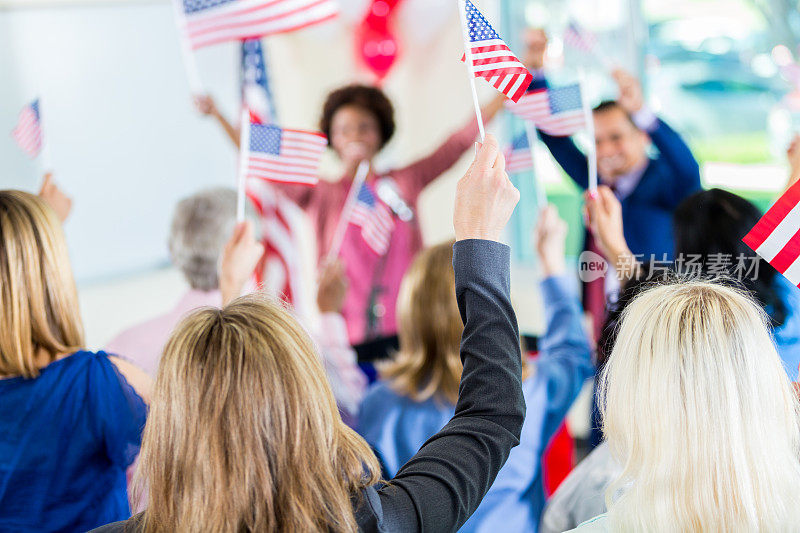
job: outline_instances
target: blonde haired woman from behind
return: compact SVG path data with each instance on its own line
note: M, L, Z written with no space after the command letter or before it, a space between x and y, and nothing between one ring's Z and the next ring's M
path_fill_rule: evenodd
M617 341L601 377L599 390L604 432L616 461L625 466L621 475L607 490L608 514L586 522L573 531L655 532L660 531L746 532L788 532L800 529L800 428L797 401L770 336L765 315L759 305L735 289L715 283L696 281L660 286L642 293L625 309ZM619 489L622 495L612 499Z
M461 395L452 420L413 457L388 484L379 484L379 466L367 443L341 421L319 357L309 337L286 310L257 296L242 297L220 310L201 310L184 319L168 342L157 376L150 417L144 436L141 475L149 490L147 511L128 520L97 529L101 532L216 532L377 532L456 531L476 508L519 439L525 411L521 382L521 358L518 331L510 299L510 249L497 242L520 196L504 172L504 160L495 139L488 135L471 168L458 184L454 223L457 240L453 256L458 304L466 322L461 348L463 364ZM259 257L249 227L241 225L224 253L221 283L224 302L237 293Z
M68 214L72 203L47 176L39 196L15 190L0 190L0 529L5 532L40 531L84 531L107 522L129 517L125 470L137 454L145 421L150 384L148 377L129 363L100 352L85 351L77 295L61 224Z

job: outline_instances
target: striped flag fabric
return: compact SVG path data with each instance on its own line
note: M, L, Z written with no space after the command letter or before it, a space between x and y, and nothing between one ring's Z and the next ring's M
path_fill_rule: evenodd
M587 126L584 111L580 84L576 83L560 87L538 88L526 92L517 103L506 102L507 109L524 119L533 122L540 131L555 136L571 136Z
M509 174L522 173L533 169L534 165L531 149L527 133L523 131L512 143L505 152L506 162L506 170Z
M270 183L262 180L248 180L246 193L259 217L261 233L261 241L264 246L264 254L256 267L256 280L259 286L290 304L300 316L310 316L307 304L309 300L308 289L303 277L303 259L302 248L299 244L305 215L300 207L295 204Z
M364 183L359 192L350 217L350 223L361 228L362 237L370 248L381 257L388 251L391 235L395 225L392 213L388 207L379 201L368 185Z
M258 178L274 182L313 185L317 184L320 161L327 146L327 139L322 133L284 128L268 124L250 123L247 148L247 178Z
M338 14L338 3L334 0L174 0L182 2L183 15L182 28L192 49L195 49L228 41L246 39L294 31L335 18Z
M37 99L23 107L19 114L17 124L12 132L12 136L21 149L31 158L35 158L41 152L42 146L42 132L39 108L39 100Z
M745 243L783 275L794 285L800 287L800 181L789 188L766 213L753 228L743 239Z
M464 0L466 4L466 17L468 37L473 70L475 77L483 77L494 87L515 102L520 99L532 81L533 76L508 47L478 9L474 6L470 0ZM466 53L461 60L466 62Z
M300 240L303 232L304 212L268 181L256 178L246 180L246 194L258 214L264 253L256 268L256 282L270 293L278 296L293 307L298 316L309 317L307 288L303 278L303 255ZM241 84L242 107L248 110L251 122L259 124L275 123L277 117L271 92L263 48L260 38L242 41Z
M593 53L597 44L597 37L591 32L582 27L572 20L568 25L563 36L564 44L578 50L586 52Z

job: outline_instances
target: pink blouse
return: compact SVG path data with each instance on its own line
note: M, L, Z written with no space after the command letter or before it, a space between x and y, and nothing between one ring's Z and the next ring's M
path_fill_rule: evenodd
M477 121L473 120L449 137L441 146L428 156L400 169L391 170L379 176L372 174L367 178L367 184L374 184L377 179L387 177L393 180L401 197L414 211L414 217L409 221L404 221L395 216L390 245L384 256L380 256L368 246L361 235L361 228L349 224L339 257L344 262L349 283L349 287L342 314L346 321L350 343L356 344L374 337L396 334L395 306L401 280L414 257L422 247L422 237L416 212L416 206L419 195L426 186L456 163L463 153L471 147L478 133ZM332 243L334 233L352 181L352 177L344 177L336 182L321 181L313 188L297 185L280 185L281 191L298 204L311 217L318 240L319 262L324 259Z

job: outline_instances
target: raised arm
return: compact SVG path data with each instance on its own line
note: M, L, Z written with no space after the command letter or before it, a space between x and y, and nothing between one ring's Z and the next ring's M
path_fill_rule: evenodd
M212 117L216 120L237 150L239 149L240 137L240 131L221 113L216 105L215 101L210 95L199 95L194 97L194 103L196 108L201 114Z
M586 379L592 376L594 372L588 338L582 324L582 313L578 296L566 274L564 255L567 225L559 218L554 206L547 206L540 216L536 232L536 248L539 256L543 279L541 285L547 323L547 327L540 346L540 354L537 360L537 373L546 379L548 397L542 437L546 442L555 433L581 389Z
M645 105L643 93L639 80L629 73L621 69L617 69L612 73L619 89L618 103L632 118L637 127L648 134L653 143L658 150L662 159L667 162L671 170L669 183L665 183L663 187L664 194L663 199L669 206L676 207L685 197L701 188L700 173L699 166L691 151L680 135L662 120L656 117Z
M518 444L525 413L521 384L521 357L517 323L510 300L510 249L497 241L520 196L505 174L503 157L494 138L488 136L471 168L458 184L455 218L456 239L453 262L456 280L456 296L465 325L461 346L463 368L459 397L453 418L440 432L430 438L389 484L379 491L385 528L390 531L456 531L475 510L508 457L510 450Z
M637 257L630 251L624 235L621 203L607 186L600 185L594 194L590 191L585 194L586 209L585 213L589 228L606 260L615 268L619 281L629 280L634 278L640 266Z
M588 176L587 159L574 143L570 137L557 137L546 134L539 131L539 136L557 162L575 183L584 190L588 187ZM546 32L541 28L527 28L523 36L523 40L526 46L521 57L526 67L534 73L534 79L532 83L532 89L547 88L547 81L544 75L545 58L548 44L548 38Z
M367 388L367 378L357 364L357 355L349 343L346 324L341 313L348 286L343 264L337 261L324 266L320 274L317 302L320 313L320 326L317 338L326 372L337 403L347 422L354 424L358 410Z

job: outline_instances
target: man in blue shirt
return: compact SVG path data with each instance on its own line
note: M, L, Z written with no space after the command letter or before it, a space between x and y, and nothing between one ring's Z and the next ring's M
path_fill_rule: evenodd
M673 244L671 217L674 210L683 199L701 188L699 166L687 145L675 131L646 107L640 82L634 76L621 70L615 70L613 76L619 88L619 95L616 101L604 101L593 110L599 182L612 188L622 204L625 237L633 254L642 254L642 260L672 258ZM555 137L540 132L540 137L556 160L577 185L584 189L588 188L588 171L586 157L569 137ZM541 72L547 39L542 30L531 30L526 36L528 48L523 58L527 66L536 72L534 82L540 87L547 84ZM659 151L651 158L647 151L651 144Z

